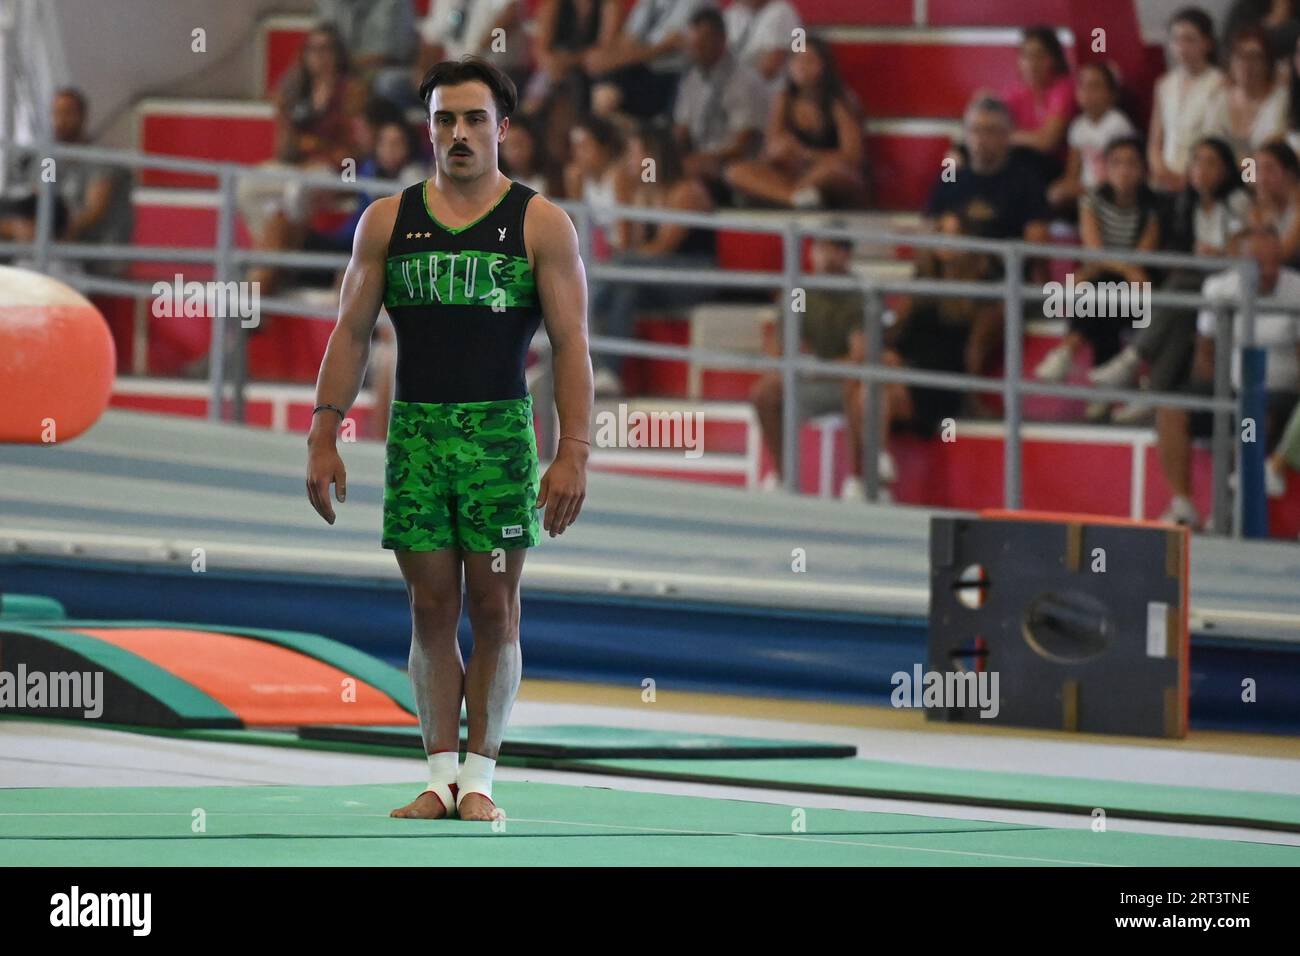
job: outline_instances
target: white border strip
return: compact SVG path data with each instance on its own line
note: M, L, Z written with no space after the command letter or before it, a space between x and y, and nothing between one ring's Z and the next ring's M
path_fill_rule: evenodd
M956 119L910 118L891 118L889 119L869 119L866 123L866 128L869 135L883 135L921 137L945 137L954 138L961 133L961 121Z
M135 107L140 115L155 115L172 114L188 117L217 117L248 118L273 120L275 115L274 103L250 100L235 100L150 97L141 100Z
M946 46L1018 47L1022 36L1022 29L1013 27L942 27L920 26L901 27L873 26L854 27L837 25L816 29L817 36L832 43L893 44ZM1056 33L1063 47L1074 47L1074 33L1066 28L1057 28Z
M218 192L211 190L179 188L137 187L132 191L132 201L134 206L184 207L212 209L215 213L218 202Z

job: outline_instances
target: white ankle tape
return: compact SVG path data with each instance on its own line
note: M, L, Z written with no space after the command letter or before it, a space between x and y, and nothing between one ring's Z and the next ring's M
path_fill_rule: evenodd
M475 753L467 752L465 762L461 767L458 778L457 807L467 794L471 792L482 794L490 800L492 793L492 782L496 761Z
M445 810L449 815L454 807L453 787L456 783L458 772L458 751L447 751L427 755L429 774L429 781L425 792L433 792L443 804Z

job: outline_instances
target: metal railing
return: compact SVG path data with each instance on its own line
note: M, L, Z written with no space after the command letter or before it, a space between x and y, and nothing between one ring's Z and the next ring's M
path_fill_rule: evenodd
M1256 310L1300 313L1300 302L1256 298L1257 266L1252 260L987 240L920 233L887 233L813 223L790 217L777 222L742 215L614 206L600 207L602 217L781 236L783 247L781 272L669 268L596 262L592 255L595 224L591 206L560 201L575 223L589 280L707 286L714 289L780 290L783 294L782 353L779 357L591 335L591 352L702 363L718 368L780 371L783 383L781 471L787 488L795 488L799 450L798 375L863 380L868 391L869 408L878 410L881 386L890 383L967 392L1000 391L1005 405L1004 506L1016 510L1022 505L1022 401L1027 396L1144 403L1213 413L1214 504L1210 526L1219 533L1265 535L1262 492L1250 512L1244 512L1245 491L1263 489L1263 449L1246 452L1232 438L1234 416L1240 421L1262 410L1263 352L1253 346ZM1212 309L1217 313L1214 397L1029 381L1022 376L1025 305L1046 298L1047 290L1022 282L1024 263L1033 258L1105 262L1119 255L1132 264L1204 271L1236 270L1241 275L1239 314L1243 327L1240 344L1233 341L1233 303L1198 294L1153 290L1151 308ZM217 282L233 282L238 266L255 265L341 269L349 258L344 254L244 250L235 248L236 184L243 177L270 178L326 190L393 194L405 184L387 180L342 180L339 176L59 144L14 145L21 154L211 176L217 179L216 243L210 248L95 246L55 241L52 235L54 183L40 183L33 243L0 243L0 254L29 254L40 271L61 260L212 263ZM888 292L1005 301L1003 378L879 365L884 295ZM864 279L850 275L804 274L799 258L806 238L868 239L875 245L983 253L1002 261L1003 280L976 282L907 278ZM800 313L793 308L797 289L862 292L864 303L863 327L869 358L864 365L822 360L800 355ZM233 365L234 418L242 420L246 341L242 327L229 339L226 321L213 320L209 366L209 418L221 419L228 364ZM84 292L152 296L153 283L71 273L61 277ZM879 497L878 451L883 446L877 414L866 415L863 470L870 500ZM284 298L262 299L262 310L334 321L337 311ZM1241 389L1232 397L1229 358L1235 347L1243 350ZM1228 481L1235 449L1241 452L1235 494Z

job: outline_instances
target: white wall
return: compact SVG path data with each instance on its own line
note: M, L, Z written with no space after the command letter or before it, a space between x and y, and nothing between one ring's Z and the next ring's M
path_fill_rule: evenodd
M1199 6L1213 17L1216 27L1216 35L1221 32L1223 21L1234 0L1135 0L1140 25L1144 41L1149 44L1163 44L1169 18L1178 10L1187 6Z
M91 106L90 129L107 145L132 147L129 106L144 95L180 95L245 98L260 95L260 63L257 25L259 18L271 13L310 13L313 0L46 0L55 10L72 83L87 92ZM206 32L206 54L191 51L191 32L201 26Z

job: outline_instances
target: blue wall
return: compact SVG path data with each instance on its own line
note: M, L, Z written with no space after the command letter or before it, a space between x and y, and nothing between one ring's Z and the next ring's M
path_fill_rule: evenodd
M586 595L524 594L521 622L525 677L623 684L638 693L643 679L652 678L660 691L677 689L887 706L891 674L927 660L925 619L795 611ZM401 581L360 582L268 574L236 575L152 567L7 557L0 559L0 588L7 591L48 595L62 601L71 617L145 619L309 631L339 640L404 668L411 624ZM1300 734L1300 647L1192 636L1191 723L1198 728ZM1247 676L1257 681L1257 702L1241 701L1241 681ZM468 620L462 617L461 642L470 650Z

